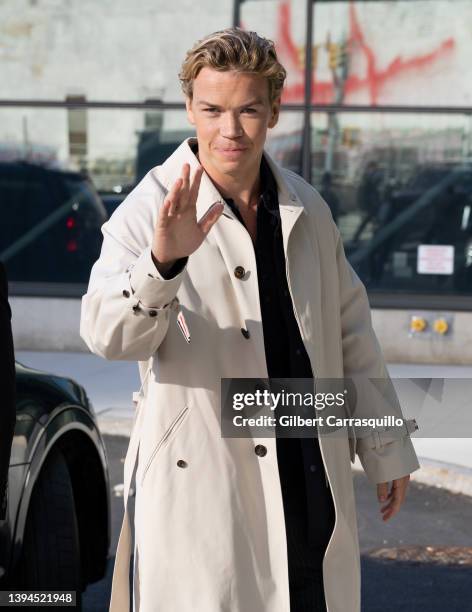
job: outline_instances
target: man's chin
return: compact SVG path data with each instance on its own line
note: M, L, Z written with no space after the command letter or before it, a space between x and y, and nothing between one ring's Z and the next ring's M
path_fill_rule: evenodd
M237 174L249 168L254 162L253 160L245 156L241 156L237 158L220 158L214 159L213 164L221 173L230 174Z

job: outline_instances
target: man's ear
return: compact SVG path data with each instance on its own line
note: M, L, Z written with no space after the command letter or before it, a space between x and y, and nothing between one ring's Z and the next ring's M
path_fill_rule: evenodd
M194 114L192 108L192 99L188 97L186 97L186 107L187 115L189 122L193 125L195 125L195 121Z
M277 124L279 116L281 100L280 95L271 105L271 116L268 125L269 128L273 128Z

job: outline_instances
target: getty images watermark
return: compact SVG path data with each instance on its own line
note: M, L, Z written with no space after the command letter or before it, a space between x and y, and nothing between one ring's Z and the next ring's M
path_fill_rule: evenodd
M357 376L349 378L311 379L221 379L221 431L223 437L311 437L323 435L341 435L359 439L365 437L377 445L379 440L388 441L410 434L425 438L472 438L472 379L418 378L370 378Z
M362 427L380 428L403 427L404 423L404 418L390 414L377 418L373 417L339 416L333 412L337 409L346 409L346 402L347 390L340 392L307 392L282 390L274 392L266 388L259 388L251 392L236 392L231 395L232 408L235 413L231 421L235 427L249 426L254 427L333 427L337 428ZM316 416L306 417L299 414L285 414L281 412L282 408L314 409ZM260 414L256 416L246 416L241 412L248 408L267 409L274 414ZM319 414L323 411L329 414Z

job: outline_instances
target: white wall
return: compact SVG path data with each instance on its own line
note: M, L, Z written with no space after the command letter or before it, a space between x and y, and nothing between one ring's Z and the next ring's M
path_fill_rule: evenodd
M450 335L444 338L432 337L409 337L409 312L398 310L372 310L373 324L386 358L389 362L408 363L426 363L472 365L472 327L471 323L472 313L440 313L452 317L452 330ZM62 351L89 351L79 334L80 310L80 299L64 298L46 298L12 297L10 301L13 315L12 321L15 350ZM436 312L421 312L432 320Z

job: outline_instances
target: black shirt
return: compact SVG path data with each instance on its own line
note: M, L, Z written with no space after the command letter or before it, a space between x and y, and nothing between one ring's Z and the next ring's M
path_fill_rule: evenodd
M287 280L277 184L268 164L263 155L260 170L261 194L257 209L257 231L255 249L261 310L267 367L269 378L314 378L311 366L295 316ZM317 438L276 438L280 478L284 501L284 508L287 519L287 531L289 551L301 558L322 559L334 524L334 509L330 491L327 487L320 450ZM232 199L225 199L240 221L245 224ZM297 524L290 542L291 523ZM307 539L311 546L307 548Z

